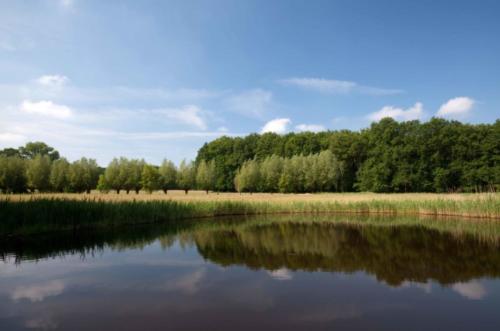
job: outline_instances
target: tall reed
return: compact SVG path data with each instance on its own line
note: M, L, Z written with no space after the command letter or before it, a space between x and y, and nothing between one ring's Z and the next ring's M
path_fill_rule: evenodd
M98 199L75 200L48 198L15 201L7 199L0 201L0 236L42 232L57 230L76 230L80 228L93 227L166 222L174 220L221 216L226 215L250 215L300 213L356 213L402 215L460 216L489 219L500 219L500 199L492 197L474 200L457 200L401 201L377 200L356 202L300 201L283 202L241 201L194 201L184 202L165 200L142 200L106 201Z

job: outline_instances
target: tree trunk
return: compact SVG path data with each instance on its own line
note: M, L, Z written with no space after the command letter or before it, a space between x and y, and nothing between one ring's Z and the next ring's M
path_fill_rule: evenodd
M116 193L119 194L120 194L120 189L116 189Z
M188 194L188 189L186 189L184 190L186 195Z

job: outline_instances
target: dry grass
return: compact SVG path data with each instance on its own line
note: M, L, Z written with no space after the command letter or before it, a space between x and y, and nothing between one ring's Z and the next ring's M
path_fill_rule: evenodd
M399 216L406 215L422 215L463 217L478 219L500 220L500 194L383 194L361 193L325 194L260 194L214 193L208 194L198 191L191 192L187 195L179 190L166 195L159 192L152 194L102 194L97 192L89 194L42 194L6 195L0 196L0 234L23 234L66 229L75 229L86 227L168 222L187 219L236 215L260 215L304 213L312 214L343 213L374 214Z
M208 194L204 191L191 191L187 194L182 191L174 190L176 191L169 191L167 195L160 191L149 194L142 192L138 194L132 193L127 194L123 192L119 194L113 193L105 193L93 192L89 194L57 193L0 195L0 200L22 201L36 199L53 199L88 200L115 201L149 201L168 200L184 202L199 201L228 201L269 202L285 203L290 202L327 202L348 203L378 201L400 202L405 201L409 202L442 201L471 202L481 200L493 199L500 202L500 193L463 194L459 193L447 194L425 193L378 194L376 193L329 193L307 194L256 193L252 194L246 193L241 194L237 193L210 193Z

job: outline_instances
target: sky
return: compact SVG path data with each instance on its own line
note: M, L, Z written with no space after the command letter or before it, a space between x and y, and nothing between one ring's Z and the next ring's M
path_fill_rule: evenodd
M83 156L95 158L103 166L116 156L143 158L158 165L165 157L177 163L184 158L193 159L202 144L224 135L241 136L251 133L274 132L279 133L346 129L359 130L384 117L392 117L399 121L418 119L425 122L434 116L470 123L493 123L500 115L500 1L429 1L354 0L336 1L246 1L222 0L200 1L0 0L0 148L20 146L29 141L43 141L54 147L71 161Z

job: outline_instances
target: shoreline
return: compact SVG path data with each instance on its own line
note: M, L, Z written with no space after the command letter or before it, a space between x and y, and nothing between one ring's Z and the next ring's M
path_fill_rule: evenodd
M500 221L500 198L496 194L490 197L472 200L447 200L441 199L413 201L409 200L394 201L384 200L374 200L354 202L324 201L301 201L279 202L212 200L201 201L151 200L125 200L50 198L45 197L17 200L0 198L0 237L22 234L49 232L55 230L74 230L106 226L163 223L173 221L232 216L236 217L251 216L294 215L331 215L392 216L410 216L443 219L460 219L474 221Z

